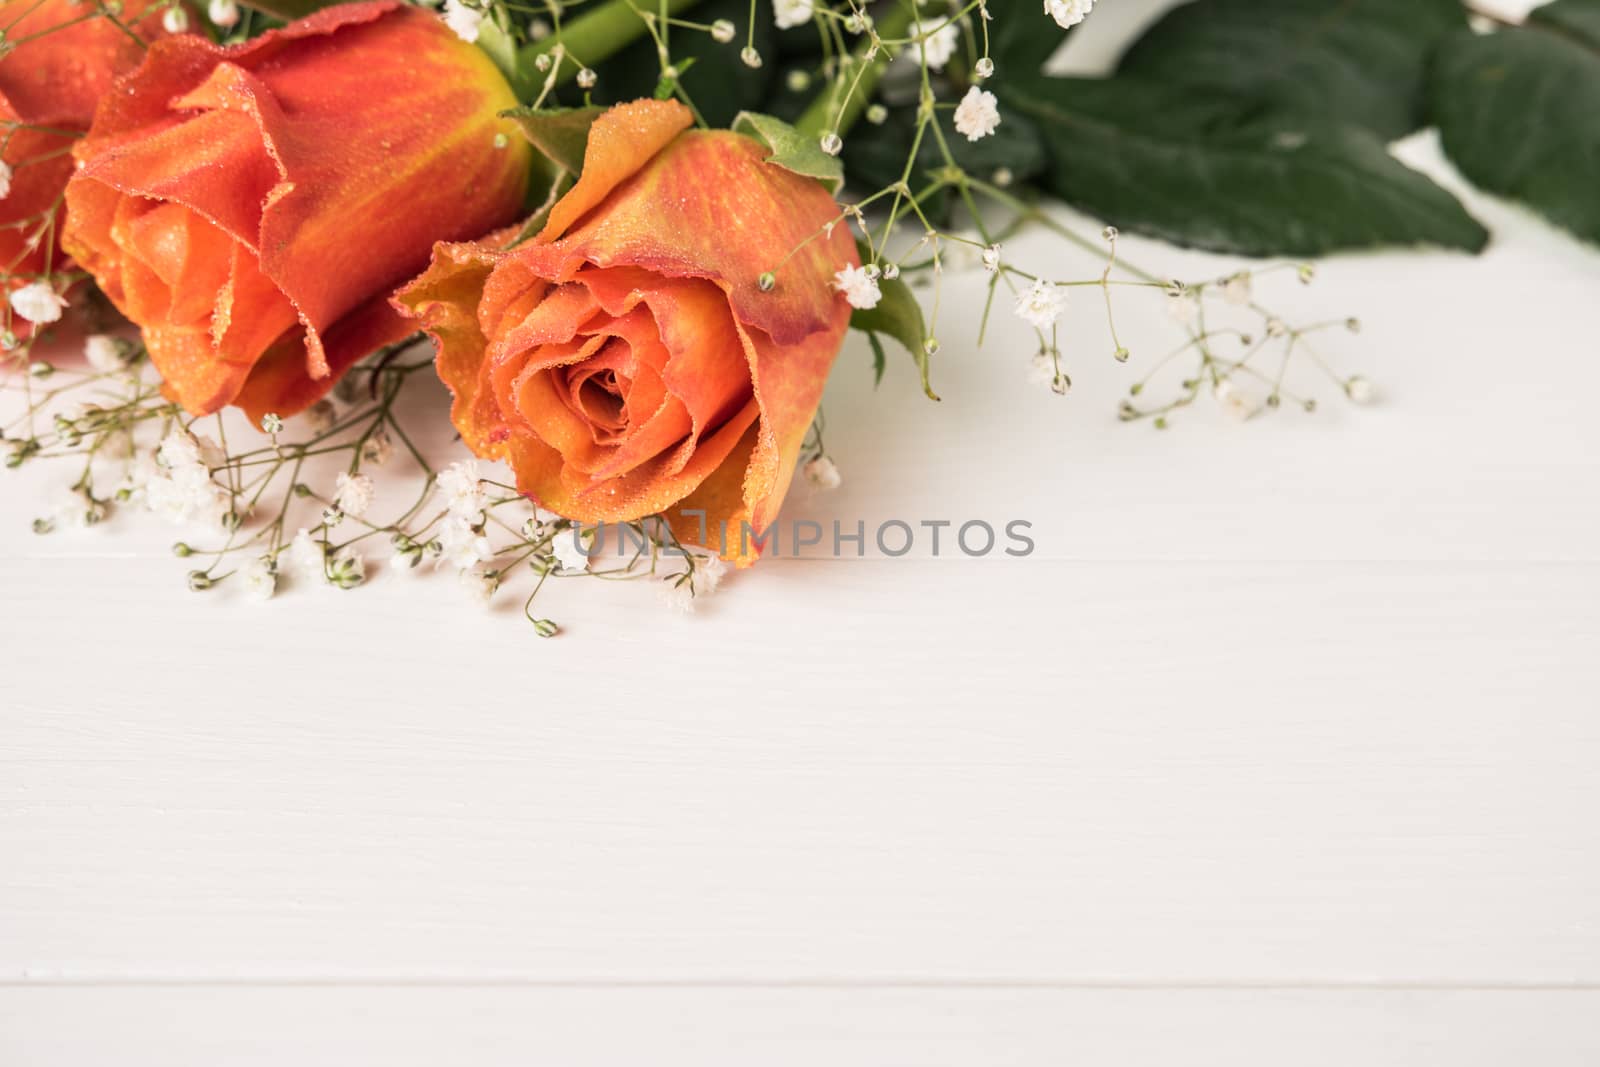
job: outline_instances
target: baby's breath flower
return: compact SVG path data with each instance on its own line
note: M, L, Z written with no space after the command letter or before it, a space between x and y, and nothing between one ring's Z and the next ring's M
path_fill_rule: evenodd
M1028 377L1029 382L1036 385L1051 385L1054 381L1056 374L1055 361L1048 351L1039 351L1033 357Z
M687 549L686 570L667 577L660 588L660 592L665 602L685 613L693 613L697 600L712 595L718 588L727 568L725 563L719 556Z
M275 561L270 557L264 556L250 561L241 568L240 577L247 595L253 600L264 601L271 598L275 594L277 577Z
M493 597L499 586L500 577L498 572L475 567L460 572L458 580L462 588L472 599L485 606L491 603Z
M710 26L710 35L716 42L726 44L734 40L737 32L735 24L727 19L718 19Z
M593 88L597 83L597 73L591 68L586 67L579 70L575 77L575 81L579 88L587 90Z
M188 31L190 22L187 10L175 4L165 11L162 18L162 25L165 31L170 34L182 34Z
M1066 298L1060 288L1040 278L1017 297L1013 310L1018 317L1037 329L1045 330L1051 327L1061 315Z
M814 15L814 0L774 0L774 21L779 29L788 29L801 26L811 21Z
M4 200L9 195L11 188L13 173L12 168L2 160L0 160L0 200Z
M559 565L561 573L570 574L580 573L588 569L589 563L589 554L593 544L594 530L583 531L575 523L570 530L564 530L554 538L550 547Z
M1371 381L1361 376L1353 376L1344 383L1345 390L1350 400L1357 404L1365 405L1374 402L1377 398L1377 390Z
M322 543L313 538L309 531L302 527L291 541L287 551L290 564L295 574L302 579L315 583L320 584L328 581L325 549Z
M476 459L453 463L438 475L437 483L452 517L464 520L470 525L476 523L487 503L485 490L479 477Z
M921 53L929 69L936 71L942 70L956 50L959 42L959 30L953 22L946 23L923 37L921 44Z
M1185 290L1183 291L1170 293L1167 300L1166 311L1170 318L1183 326L1193 326L1198 320L1200 309L1199 298L1192 292Z
M837 489L842 483L842 477L835 463L827 456L817 456L804 465L803 474L807 482L815 488L823 490Z
M68 306L67 301L50 285L42 281L35 281L13 290L9 295L9 302L14 312L22 318L36 325L47 325L59 321L62 316L62 310Z
M230 29L238 23L240 18L240 12L235 0L210 0L207 11L210 21L217 26L224 29Z
M1222 378L1213 386L1213 395L1228 418L1242 422L1252 417L1261 407L1260 401L1255 395L1235 384L1231 378Z
M876 307L882 296L877 279L865 266L846 266L835 273L832 285L835 290L843 293L850 306L857 309L870 309Z
M1095 0L1044 0L1044 11L1063 29L1069 29L1083 21L1090 14Z
M87 338L84 345L85 358L93 369L101 373L114 373L125 368L130 350L128 343L120 338L104 334L95 334Z
M467 6L459 0L446 0L442 15L443 22L464 42L473 43L477 41L484 16L482 12Z
M996 95L973 84L956 107L953 118L956 130L967 137L968 141L976 141L994 133L1001 121Z
M442 522L437 541L440 548L439 565L448 565L458 570L469 569L493 557L493 549L488 539L472 526L468 520L457 515L453 515Z
M335 504L343 514L352 518L361 518L371 506L375 492L375 485L372 478L363 474L355 474L339 473L336 482Z
M1222 286L1222 294L1225 301L1229 304L1235 306L1248 306L1252 298L1252 280L1250 274L1246 272L1240 272L1226 279Z
M990 273L998 272L1001 248L1000 244L993 244L983 249L981 255L981 262L984 269Z

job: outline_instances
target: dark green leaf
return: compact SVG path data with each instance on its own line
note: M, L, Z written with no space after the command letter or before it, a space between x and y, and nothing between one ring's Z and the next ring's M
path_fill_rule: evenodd
M925 345L927 335L921 308L910 288L902 279L879 278L881 298L875 308L854 310L850 322L851 328L864 331L871 335L886 334L900 343L916 359L925 393L931 399L940 399L930 388L928 355ZM861 259L866 262L868 257L864 248ZM879 348L874 337L875 352Z
M1358 125L1389 141L1424 125L1423 94L1428 53L1448 33L1465 28L1465 13L1457 0L1197 0L1171 11L1125 53L1117 73L1233 99L1241 116L1283 113Z
M1069 31L1063 31L1042 11L1038 0L988 0L987 8L994 17L985 24L974 19L975 32L981 34L986 26L988 33L990 56L1000 77L1036 74L1067 38Z
M844 178L843 166L838 158L823 152L817 139L800 133L791 125L771 116L753 112L741 112L730 125L734 131L750 137L768 148L767 162L792 172L821 181L835 194L842 185Z
M1556 0L1534 10L1529 17L1529 25L1548 28L1566 34L1576 41L1600 50L1600 0Z
M519 108L503 114L516 121L537 151L563 169L574 174L581 172L590 127L604 109L598 106L576 108L547 108L543 109Z
M1177 243L1238 254L1315 256L1341 250L1390 245L1432 244L1478 251L1487 243L1487 232L1445 191L1390 157L1379 139L1360 129L1312 120L1261 120L1239 124L1228 101L1122 78L1099 80L1038 78L996 87L1006 106L1035 120L1052 162L1046 185L1064 199L1120 227L1145 232Z
M726 127L740 110L760 109L775 76L773 36L775 29L769 0L759 0L752 24L750 0L705 0L691 9L692 20L707 24L725 17L737 26L736 39L726 44L714 41L707 32L671 27L670 48L672 59L679 66L681 86L710 127ZM597 103L617 103L652 95L662 77L655 41L646 35L595 67L599 79L591 95ZM753 70L738 59L753 24L756 48L769 62ZM687 59L693 59L693 70L684 68Z
M886 369L887 357L881 341L875 333L868 332L866 336L872 352L874 376L874 387L880 385Z
M1446 152L1467 178L1489 191L1523 201L1553 221L1589 241L1600 242L1600 55L1562 34L1533 29L1512 29L1484 36L1464 32L1444 43L1436 60L1432 80L1432 106Z

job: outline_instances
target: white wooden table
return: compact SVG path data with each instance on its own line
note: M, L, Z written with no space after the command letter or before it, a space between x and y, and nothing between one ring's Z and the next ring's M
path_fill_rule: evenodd
M1134 366L1111 362L1094 300L1077 301L1070 398L1029 383L1026 331L1005 315L982 350L947 329L933 406L899 361L874 393L863 344L850 342L827 395L829 443L847 481L835 494L796 493L790 517L1031 519L1039 548L1031 558L774 559L739 577L692 619L670 614L637 585L566 582L548 605L569 633L538 641L510 605L486 613L467 605L449 578L248 602L189 594L157 520L41 538L27 531L35 492L64 471L23 472L0 483L0 1064L845 1064L1590 1065L1600 1061L1600 350L1594 324L1600 257L1508 206L1465 194L1498 238L1482 259L1429 253L1349 257L1325 264L1317 286L1273 289L1291 308L1360 314L1365 333L1332 341L1333 358L1379 383L1384 403L1355 409L1320 385L1323 409L1236 425L1202 404L1164 433L1115 422L1115 400L1173 332L1154 299L1121 316ZM1107 1L1080 47L1089 64L1151 6ZM1228 262L1127 239L1127 254L1190 278L1219 273ZM1038 232L1011 244L1018 256L1074 255ZM1404 154L1454 182L1425 135ZM960 320L977 286L949 290Z

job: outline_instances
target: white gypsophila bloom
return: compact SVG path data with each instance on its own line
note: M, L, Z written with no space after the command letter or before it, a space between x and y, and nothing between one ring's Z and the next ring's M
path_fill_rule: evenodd
M981 262L984 270L990 273L996 273L999 267L1001 247L998 243L984 248L981 254Z
M173 427L162 441L157 451L157 457L167 470L179 470L187 468L204 468L201 456L201 446L196 436L179 427Z
M113 373L126 368L128 347L118 338L104 334L95 334L87 338L84 345L85 359L93 369L102 373Z
M814 0L774 0L774 21L779 29L788 29L798 27L810 22L814 15Z
M2 160L0 160L0 200L4 200L10 194L12 182L13 172L12 168Z
M166 10L162 18L162 25L165 31L170 34L182 34L187 32L189 28L189 17L187 11L180 6L174 5Z
M453 515L442 523L437 539L442 550L438 565L447 565L459 570L469 569L493 557L493 549L487 538L475 530L467 519Z
M341 512L352 518L361 518L371 506L375 493L375 484L372 478L363 474L354 474L340 473L337 478L334 502Z
M1224 300L1229 304L1235 306L1248 306L1252 299L1252 279L1248 273L1241 272L1230 277L1223 282L1221 289Z
M437 476L437 484L451 516L474 524L487 505L486 493L479 476L476 459L453 463Z
M953 22L948 22L926 36L921 43L921 54L930 70L941 71L956 51L959 41L959 30Z
M36 325L47 325L59 321L68 303L53 287L43 281L35 281L13 290L9 295L9 302L14 312L22 318Z
M867 268L862 266L847 267L836 272L832 284L834 289L843 293L850 306L857 309L872 309L881 301L881 291L877 280Z
M727 564L717 554L685 549L688 558L685 562L693 566L686 578L682 571L663 581L659 590L662 599L671 606L685 613L692 613L695 609L697 601L715 593L727 571Z
M1040 331L1048 329L1060 318L1065 302L1065 295L1059 287L1039 279L1017 297L1013 308L1015 315Z
M215 529L220 528L227 513L231 498L225 489L213 481L204 467L196 464L163 470L150 478L143 488L146 507L174 524L196 524Z
M484 17L483 13L466 6L458 0L447 0L442 17L446 25L464 42L473 43L477 41Z
M1236 421L1245 421L1254 415L1261 406L1259 400L1250 392L1237 386L1230 378L1223 378L1214 385L1213 394L1226 416Z
M235 0L210 0L207 11L210 21L217 26L224 29L230 29L240 21L240 12Z
M842 483L842 477L835 463L828 456L817 456L804 465L803 474L809 485L821 490L836 490Z
M1035 354L1032 361L1028 377L1030 383L1038 385L1053 385L1056 375L1056 368L1054 359L1048 352L1040 351Z
M498 574L475 567L460 572L458 576L459 585L473 600L485 606L490 604L499 584Z
M275 594L277 577L275 564L271 557L259 557L244 565L240 571L240 577L247 596L252 600L263 601L270 599Z
M392 457L394 450L393 440L387 430L380 426L373 431L361 445L361 459L363 464L373 466L382 466Z
M1001 121L998 109L998 103L995 95L974 85L970 87L957 106L953 117L955 129L970 141L976 141L994 133Z
M1346 381L1345 386L1347 394L1350 400L1357 404L1364 405L1372 403L1377 399L1377 389L1370 380L1360 376L1354 376Z
M1069 29L1083 21L1091 13L1095 0L1044 0L1044 11L1063 29Z
M1174 321L1186 327L1196 325L1200 314L1200 300L1193 292L1183 292L1168 297L1166 308L1168 316Z
M589 565L589 554L593 546L594 538L594 530L585 531L575 525L569 529L562 531L554 537L550 547L562 573L573 574L586 571Z
M294 574L301 578L318 584L325 583L328 579L326 563L326 552L323 544L314 538L307 529L301 528L288 545L287 555Z

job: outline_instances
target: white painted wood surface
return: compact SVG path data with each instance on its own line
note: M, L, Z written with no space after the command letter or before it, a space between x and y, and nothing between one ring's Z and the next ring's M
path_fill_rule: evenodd
M981 352L954 326L976 308L956 282L933 406L898 364L874 393L862 345L848 347L827 396L829 443L848 480L836 494L795 496L791 517L1031 519L1040 550L1030 559L768 560L690 619L668 614L639 586L567 582L550 598L569 635L539 642L509 607L485 613L465 605L451 581L378 579L356 594L288 594L264 606L188 593L155 520L38 539L26 527L49 468L0 481L0 1063L1055 1064L1593 1064L1600 1056L1600 656L1600 371L1592 309L1600 257L1508 206L1465 194L1498 237L1482 259L1427 253L1348 257L1326 264L1317 286L1270 293L1306 314L1360 314L1367 329L1332 344L1337 365L1378 381L1386 402L1358 410L1320 388L1324 410L1235 426L1201 406L1163 434L1112 417L1131 370L1111 363L1092 300L1074 307L1073 395L1063 400L1028 382L1025 332L1002 320ZM1153 296L1120 316L1138 371L1172 336ZM1220 273L1228 262L1129 239L1127 254L1185 277ZM1083 46L1087 66L1151 6L1118 0ZM1017 256L1090 265L1036 233L1012 242ZM1425 135L1404 154L1453 183Z

